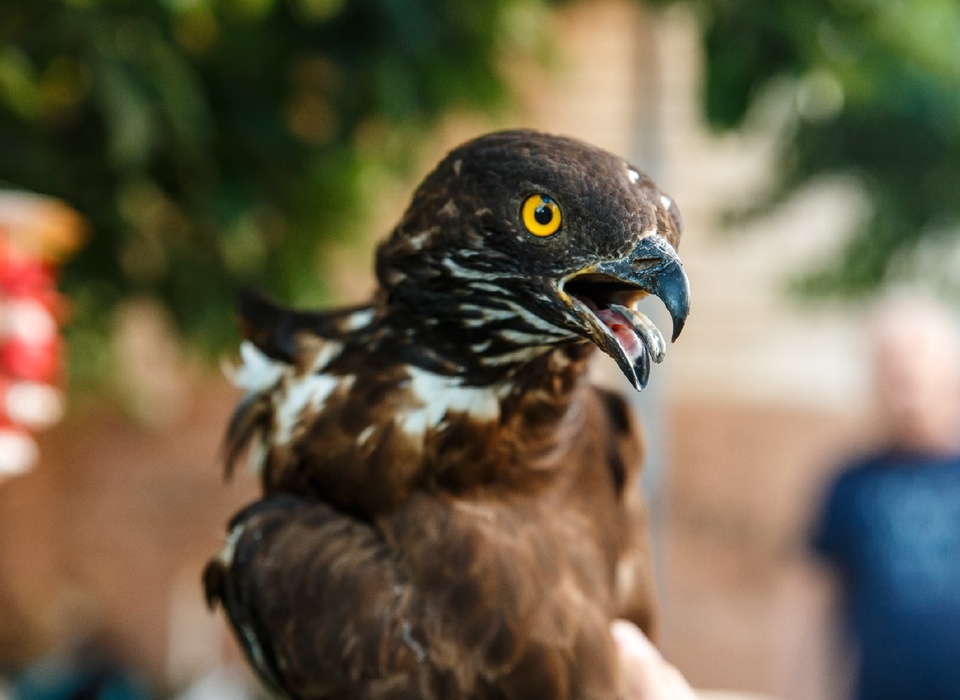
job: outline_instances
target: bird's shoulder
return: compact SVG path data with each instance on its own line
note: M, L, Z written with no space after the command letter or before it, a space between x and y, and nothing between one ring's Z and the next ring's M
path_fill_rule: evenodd
M287 307L252 289L243 289L238 296L238 312L241 331L244 339L266 357L278 362L293 365L300 365L311 360L311 356L327 341L339 341L357 330L368 327L375 319L375 310L369 303L316 311L302 311Z

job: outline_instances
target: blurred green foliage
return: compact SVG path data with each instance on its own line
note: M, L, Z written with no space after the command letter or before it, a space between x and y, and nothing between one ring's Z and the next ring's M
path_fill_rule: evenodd
M87 245L64 267L62 287L72 300L74 317L69 329L75 374L96 377L111 360L105 350L114 309L120 300L140 293L161 299L188 340L213 352L236 339L233 296L240 285L258 284L293 304L317 304L324 292L319 260L325 242L352 234L382 175L404 167L440 116L454 108L491 108L504 98L506 83L501 71L505 51L540 51L541 0L37 0L4 0L0 15L0 182L63 198L89 218L92 235Z
M859 185L869 209L842 253L802 280L800 290L813 294L858 295L899 276L941 276L939 283L960 292L956 243L960 233L960 2L952 0L660 0L656 4L685 3L693 6L700 16L705 57L704 109L710 124L723 129L742 125L773 90L792 97L793 105L780 140L776 183L753 211L762 214L819 177L838 176Z
M441 115L454 108L489 109L505 98L504 56L513 50L542 51L544 15L556 0L4 0L0 16L0 183L61 197L88 217L94 235L63 271L63 288L72 298L74 318L69 330L75 375L98 377L111 361L105 351L115 306L138 293L159 298L192 345L216 352L236 339L232 297L239 286L253 283L296 305L317 305L324 294L320 257L326 242L353 234L384 176L408 164ZM871 207L844 252L803 282L807 292L850 294L872 289L921 253L956 235L960 217L960 4L953 0L650 0L650 4L688 3L700 14L706 60L704 102L707 119L719 129L743 125L771 93L789 94L793 105L780 138L777 181L757 210L770 208L818 177L838 175L858 184Z

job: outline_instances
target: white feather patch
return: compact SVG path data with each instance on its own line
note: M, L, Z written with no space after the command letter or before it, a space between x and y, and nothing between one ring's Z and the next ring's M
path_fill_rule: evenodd
M445 258L441 264L450 271L458 278L470 280L490 280L490 273L476 270L464 267L449 258Z
M407 241L409 245L418 251L422 249L424 243L436 232L437 228L433 228L420 232L409 237Z
M244 524L241 522L234 526L229 532L226 537L224 545L217 557L221 564L226 567L230 567L234 557L236 546L244 531Z
M249 461L250 468L254 474L259 476L263 474L269 455L269 446L261 437L255 441Z
M515 317L516 313L511 309L496 308L467 303L461 305L461 309L465 311L478 313L482 319L474 319L482 322L511 319Z
M507 328L495 330L497 335L505 341L518 345L540 345L544 343L544 338L558 337L555 333L535 332L529 332Z
M244 390L249 394L259 393L274 387L282 376L286 365L270 358L263 353L251 342L245 340L240 344L241 365L228 372L229 378L235 386Z
M536 315L520 305L510 302L511 307L513 307L517 316L521 317L526 325L536 328L541 331L546 335L556 337L563 337L572 335L569 331L561 329Z
M411 381L410 387L414 399L419 402L419 406L397 417L399 426L406 434L422 434L439 426L447 414L453 412L465 414L476 420L493 420L499 418L500 404L497 396L490 388L463 386L459 378L439 375L411 366L408 370Z
M373 308L367 308L355 312L348 316L344 325L348 331L354 331L369 326L375 316Z
M483 364L496 366L521 361L528 361L537 357L543 353L542 347L526 346L506 353L486 355L483 359Z
M501 294L505 293L503 287L497 285L489 282L474 281L469 283L471 289L490 292L494 294Z
M357 444L362 445L366 443L373 435L375 431L375 426L371 425L366 427L361 431L357 437Z
M291 381L286 390L277 402L275 411L276 429L274 440L281 444L289 443L304 411L309 407L314 412L321 410L328 397L341 385L349 386L354 380L353 376L340 377L320 374L314 374Z
M329 364L341 354L343 347L342 343L335 341L327 341L321 346L316 355L312 367L312 372L321 372L326 369Z

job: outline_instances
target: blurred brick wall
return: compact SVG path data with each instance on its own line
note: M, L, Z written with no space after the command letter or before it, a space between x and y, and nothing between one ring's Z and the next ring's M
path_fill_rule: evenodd
M851 436L860 433L859 422L849 415L780 407L682 402L672 408L671 470L668 484L663 564L661 574L665 618L665 651L696 685L760 691L790 699L831 699L835 677L828 657L831 629L829 592L808 567L807 539L813 514L817 512L823 485L850 448Z
M100 628L119 645L131 661L144 667L156 679L167 678L171 595L180 576L192 579L196 609L203 611L199 569L206 558L220 549L225 524L231 514L254 495L252 478L239 478L225 487L217 458L219 439L236 394L224 381L208 381L192 386L176 418L162 429L140 429L118 411L100 407L84 415L75 415L41 439L42 463L33 472L0 485L0 589L7 608L17 611L18 618L0 615L0 639L7 638L7 663L63 643L78 631ZM219 621L200 615L194 632L205 636L219 654Z

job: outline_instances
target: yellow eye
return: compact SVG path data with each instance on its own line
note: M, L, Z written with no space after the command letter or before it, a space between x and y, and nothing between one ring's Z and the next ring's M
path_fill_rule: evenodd
M560 228L562 217L559 207L553 199L544 195L537 194L529 197L524 201L521 212L523 224L530 233L539 237L546 237L555 234Z

